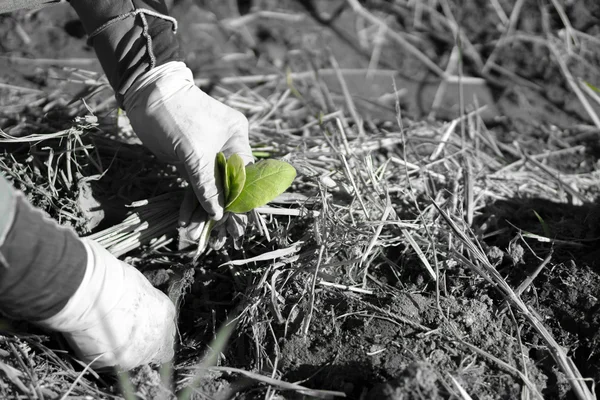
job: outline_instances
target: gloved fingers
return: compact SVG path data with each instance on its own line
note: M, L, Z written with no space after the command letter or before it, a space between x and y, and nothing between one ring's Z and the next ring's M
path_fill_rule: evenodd
M153 287L150 283L139 271L135 270L129 277L130 285L135 286L135 279L139 281L137 290L144 293L138 297L144 305L139 307L134 315L137 319L134 329L147 330L133 343L129 344L130 349L124 350L125 356L124 361L130 360L130 364L120 365L121 368L128 369L135 367L141 363L134 358L134 354L148 354L149 358L146 362L161 364L171 360L174 355L174 347L176 335L176 308L172 301L161 291ZM126 266L133 270L132 266Z
M192 216L194 212L199 205L199 203L192 188L188 187L185 191L183 200L180 206L178 222L178 226L183 227L188 227L192 221Z
M222 248L226 241L228 235L232 237L234 243L234 247L239 250L248 222L248 216L245 214L225 213L222 219L216 222L213 228L213 233L210 240L210 246L215 250ZM187 226L179 228L179 250L183 250L191 245L197 245L201 232L208 220L206 212L199 205L194 212L195 215L200 215L199 219L192 218L192 222ZM196 201L194 197L192 196L193 200Z
M207 212L204 209L200 204L192 188L190 187L186 189L180 209L179 220L179 238L178 249L182 250L192 245L197 245L204 227L209 220Z
M104 318L103 325L108 328L113 327L117 332L122 326L126 326L125 319L131 320L130 327L129 342L124 342L122 346L114 350L118 355L120 369L128 370L146 363L163 363L172 359L174 355L174 347L176 335L176 318L177 314L175 306L168 296L161 291L152 286L143 274L133 267L119 260L124 272L125 285L122 289L129 294L122 297L122 303L111 313Z
M158 337L162 339L158 344L156 352L150 362L161 364L171 361L173 359L175 352L175 344L177 329L177 323L176 319L177 313L176 308L172 301L163 293L155 289L157 298L159 295L161 298L158 302L159 313L155 313L156 308L153 309L152 316L156 319L158 327Z
M221 225L225 225L228 223L230 216L231 218L232 213L225 213L223 217L220 220L216 221L215 226L214 224L213 229L215 229L221 226Z
M223 152L228 159L232 154L237 154L243 159L245 166L254 162L254 158L252 154L252 151L249 144L239 143L233 143L230 145L228 144L224 147Z
M230 129L231 136L224 145L221 151L224 153L227 158L234 154L240 155L246 165L254 162L254 158L252 152L249 142L248 133L248 120L241 114L237 121Z
M143 274L127 264L121 263L127 272L126 277L130 293L139 292L133 298L130 308L126 306L121 308L123 314L119 317L117 313L113 313L115 319L108 326L114 323L121 323L120 318L135 318L131 329L136 331L132 336L133 340L121 349L119 367L123 369L128 370L145 363L164 363L171 360L174 355L174 346L176 335L176 309L172 301L161 291L153 287Z
M216 153L206 155L203 160L199 159L198 154L203 154L198 151L190 149L188 154L180 158L184 164L190 184L200 204L207 214L210 219L217 221L223 217L223 212L224 198L220 173L216 167L215 160Z

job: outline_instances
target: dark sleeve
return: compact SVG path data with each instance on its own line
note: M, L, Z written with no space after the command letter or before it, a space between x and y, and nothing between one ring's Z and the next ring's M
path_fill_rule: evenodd
M12 318L29 320L33 322L51 317L60 311L78 288L83 278L87 264L87 254L83 244L72 230L63 227L29 204L22 194L13 189L7 181L0 175L0 312Z
M116 94L117 100L121 106L124 94L139 76L155 67L171 61L181 61L178 42L175 36L176 28L176 21L168 15L167 8L163 0L71 0L70 3L77 13L89 37L89 41L94 48L108 79Z

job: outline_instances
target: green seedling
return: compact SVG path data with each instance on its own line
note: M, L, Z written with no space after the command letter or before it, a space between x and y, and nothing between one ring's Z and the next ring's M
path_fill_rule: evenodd
M256 163L245 166L242 158L236 154L227 159L223 153L218 153L216 159L217 168L223 184L225 203L225 212L238 213L246 213L271 201L284 192L292 183L296 175L296 169L286 162L272 159L262 160ZM196 258L206 250L211 231L215 227L216 221L210 220L205 225L200 236Z
M266 159L245 167L245 174L240 173L237 166L232 167L230 174L238 174L231 179L230 192L227 199L225 212L242 213L248 212L257 207L263 206L274 199L285 191L292 183L296 175L295 169L289 164L282 161L270 159ZM236 184L242 188L236 193ZM228 159L227 166L228 173L230 162ZM239 179L243 179L243 182L233 182ZM242 165L242 171L244 171L243 162Z
M541 216L534 210L532 210L536 217L540 223L544 234L547 238L551 238L551 232L547 224Z

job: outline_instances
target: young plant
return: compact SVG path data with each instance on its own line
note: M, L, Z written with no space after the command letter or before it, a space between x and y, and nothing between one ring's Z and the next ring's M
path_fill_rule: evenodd
M233 154L228 160L223 153L218 153L216 160L217 167L220 173L224 190L225 205L224 212L239 213L246 213L271 201L284 192L292 183L296 175L296 169L286 162L272 159L262 160L256 163L245 166L243 160L238 154ZM205 251L211 232L217 221L209 220L205 225L200 236L196 258Z

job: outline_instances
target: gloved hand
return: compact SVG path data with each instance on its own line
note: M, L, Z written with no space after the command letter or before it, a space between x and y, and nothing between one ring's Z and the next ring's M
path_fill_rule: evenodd
M145 277L135 268L117 259L98 244L88 239L82 239L87 253L87 268L83 279L79 287L63 309L54 316L36 323L46 328L62 332L82 361L89 363L96 360L92 366L96 368L116 366L123 371L151 362L162 363L173 359L176 328L176 311L172 302L164 293L153 287Z
M180 214L180 225L188 227L188 235L191 240L197 240L200 232L199 226L208 218L219 220L223 217L224 196L215 162L217 152L223 152L227 158L236 152L248 163L252 162L253 158L248 139L248 122L244 115L207 95L194 85L192 73L182 62L173 61L155 68L138 78L132 87L127 90L124 99L124 107L134 130L143 143L162 160L176 165L189 182L202 209L196 210L196 200L189 196L183 202Z

